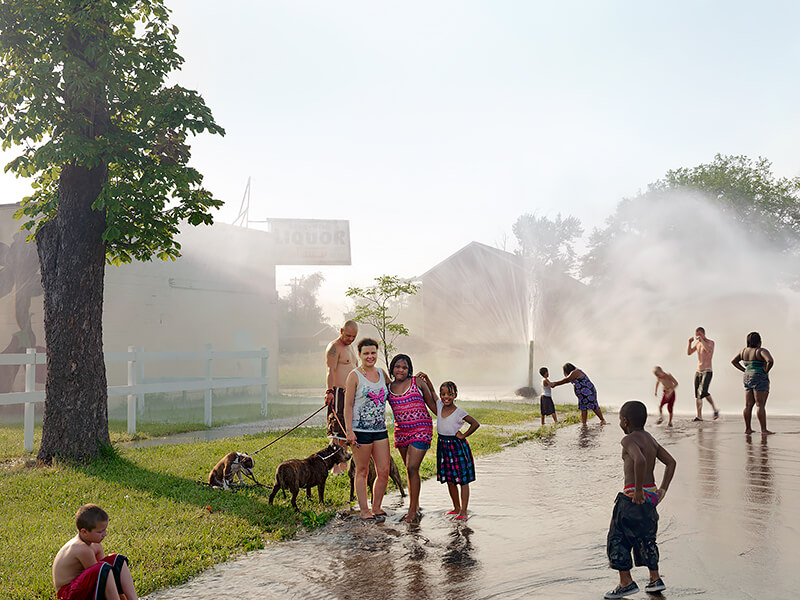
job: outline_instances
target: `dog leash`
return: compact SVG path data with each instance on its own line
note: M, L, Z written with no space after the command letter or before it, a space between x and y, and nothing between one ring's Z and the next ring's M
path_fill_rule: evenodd
M249 455L249 456L253 456L258 453L275 443L302 425L313 417L322 410L328 406L325 404L305 419L290 429L285 432L277 438Z

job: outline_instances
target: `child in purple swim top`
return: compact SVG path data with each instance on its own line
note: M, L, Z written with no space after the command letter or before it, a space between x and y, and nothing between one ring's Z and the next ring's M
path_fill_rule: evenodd
M462 408L456 406L457 387L453 381L445 381L440 388L440 399L437 399L437 480L448 485L448 489L454 508L447 515L455 515L455 520L466 520L469 497L469 483L475 480L475 466L470 447L466 439L480 426L479 422ZM466 432L461 432L461 428L466 421L470 426Z
M392 410L395 424L394 431L395 444L403 459L407 471L409 495L409 509L402 522L415 522L419 520L419 497L421 482L419 471L420 465L431 444L433 433L433 422L430 412L436 412L436 406L429 380L423 372L414 378L411 359L408 355L398 354L391 360L389 372L394 381L390 382L388 401Z

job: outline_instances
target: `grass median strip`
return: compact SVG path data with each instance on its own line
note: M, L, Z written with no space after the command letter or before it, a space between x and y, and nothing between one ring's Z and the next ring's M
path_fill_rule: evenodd
M142 596L162 587L177 585L209 567L247 551L292 537L301 528L314 528L326 523L338 511L349 506L349 479L345 476L328 478L325 507L318 504L314 490L310 502L301 491L298 514L279 493L273 506L267 504L276 465L286 458L303 458L327 445L323 428L301 428L290 433L275 445L256 456L256 477L268 488L249 487L232 492L215 490L198 484L222 456L232 450L251 452L278 436L276 432L211 441L140 448L115 447L87 464L60 463L50 467L33 466L31 457L7 451L5 461L0 463L0 513L0 538L8 541L0 547L0 589L8 600L52 599L54 595L50 575L53 557L60 546L75 534L73 516L79 505L96 502L110 513L111 521L104 547L107 552L121 552L129 557L138 591ZM539 409L527 403L458 403L484 425L469 439L475 456L499 452L504 445L551 432L551 427L540 428ZM580 421L575 406L558 406L559 426ZM435 476L435 448L427 454L421 469L422 478ZM17 431L0 427L0 439L16 448ZM393 451L396 462L403 468L398 454Z

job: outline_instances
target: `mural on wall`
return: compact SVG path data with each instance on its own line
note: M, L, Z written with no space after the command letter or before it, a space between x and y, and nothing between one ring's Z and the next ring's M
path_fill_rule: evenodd
M26 233L16 232L10 245L0 242L0 301L12 295L17 330L10 333L6 347L2 350L3 354L25 353L26 348L36 348L38 352L44 352L46 348L37 345L37 339L32 326L31 302L33 298L43 294L36 244L25 242ZM14 388L14 383L23 365L0 365L0 393L23 390ZM37 366L36 383L45 383L45 366ZM4 337L9 334L4 331ZM0 340L1 345L6 340Z

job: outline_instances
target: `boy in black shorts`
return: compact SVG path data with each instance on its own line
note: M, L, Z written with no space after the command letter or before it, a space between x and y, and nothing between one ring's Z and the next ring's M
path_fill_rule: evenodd
M641 401L627 401L619 412L620 426L626 434L621 443L625 483L623 491L617 495L607 538L607 553L611 568L619 571L619 586L603 595L605 599L618 599L638 592L639 588L630 575L632 567L631 549L637 566L648 566L650 580L644 591L656 594L666 589L658 570L659 553L656 542L658 518L656 506L663 498L674 475L676 461L644 428L647 416L646 406ZM665 468L661 486L657 488L655 484L654 470L656 459L664 464Z

